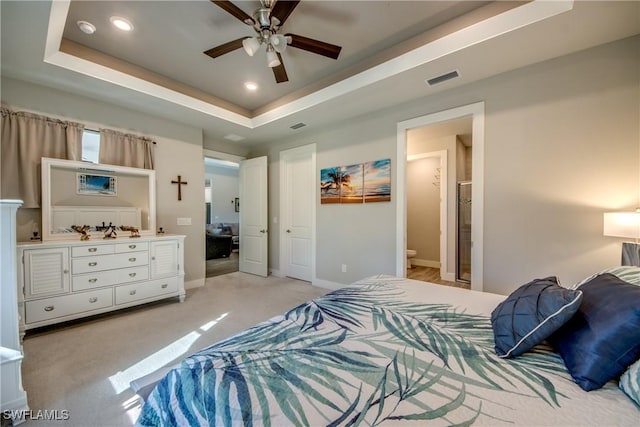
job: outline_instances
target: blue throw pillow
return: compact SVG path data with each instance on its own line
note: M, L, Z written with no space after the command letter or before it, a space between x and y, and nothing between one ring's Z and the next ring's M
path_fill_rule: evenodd
M577 313L549 339L557 347L570 373L577 384L586 391L594 390L602 387L607 381L618 378L626 369L640 357L640 286L630 284L609 273L598 275L578 288L583 292L583 300Z
M520 287L494 309L491 316L494 335L496 353L503 358L515 357L529 350L547 338L573 316L578 309L582 296L582 292L578 290L571 290L559 286L556 277L549 277L544 279L537 279Z

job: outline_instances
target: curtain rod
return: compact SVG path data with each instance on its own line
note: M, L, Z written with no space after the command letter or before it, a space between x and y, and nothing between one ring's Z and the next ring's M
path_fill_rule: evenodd
M95 129L87 127L86 127L83 129L98 133L100 133L100 130L99 129ZM156 145L156 141L150 141L155 145Z

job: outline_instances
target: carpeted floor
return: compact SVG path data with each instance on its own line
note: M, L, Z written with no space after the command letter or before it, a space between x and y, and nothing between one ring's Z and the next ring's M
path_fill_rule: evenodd
M181 304L173 300L130 310L27 335L24 341L23 383L31 410L69 410L69 419L65 421L28 421L22 425L107 426L129 426L134 424L140 409L139 401L128 387L130 381L163 366L172 364L191 353L285 311L303 302L329 292L298 280L271 277L265 278L237 272L207 279L205 287L188 290L185 302Z

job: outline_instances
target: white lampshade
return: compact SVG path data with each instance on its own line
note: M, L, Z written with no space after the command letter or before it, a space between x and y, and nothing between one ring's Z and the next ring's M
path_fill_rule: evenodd
M280 65L281 63L273 49L267 49L267 63L270 68L276 67Z
M632 238L636 239L640 238L640 211L636 211L634 212L614 212L604 213L604 228L603 235L608 236Z
M242 41L242 44L244 49L249 56L253 56L259 49L261 45L260 41L257 39L253 37L249 38L247 38Z
M274 34L269 37L269 42L273 47L276 52L280 53L284 52L287 46L287 43L291 41L291 36L287 37L282 35L276 34Z

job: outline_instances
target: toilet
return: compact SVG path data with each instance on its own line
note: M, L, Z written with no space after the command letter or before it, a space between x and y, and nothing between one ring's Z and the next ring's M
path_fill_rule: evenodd
M416 250L412 250L408 249L406 251L407 264L407 268L412 268L411 259L412 258L413 258L417 255L417 251Z

